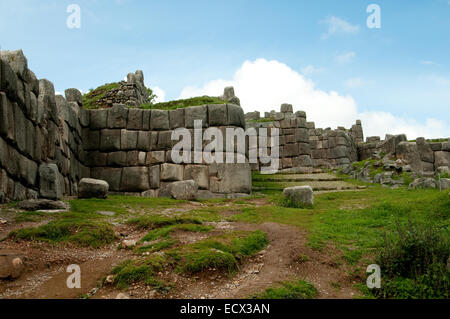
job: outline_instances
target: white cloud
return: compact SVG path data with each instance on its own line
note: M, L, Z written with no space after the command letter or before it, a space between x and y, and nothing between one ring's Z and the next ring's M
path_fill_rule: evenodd
M441 66L441 65L435 62L427 60L423 60L425 61L420 61L421 64L425 65L440 66Z
M393 134L405 133L410 138L421 136L428 138L450 136L450 127L444 121L429 119L424 123L420 123L412 119L397 117L387 112L358 112L357 106L351 95L342 95L335 91L326 92L315 87L314 83L303 75L295 71L285 64L274 60L258 59L254 61L245 61L235 73L232 80L218 79L207 82L201 87L187 86L182 91L179 98L186 98L205 95L216 96L223 94L223 89L227 86L234 86L236 94L240 99L244 112L259 111L262 115L271 110L279 111L281 103L289 103L293 105L294 111L301 110L306 112L308 121L314 121L317 127L321 128L343 126L349 128L358 119L362 120L363 128L366 136L376 135L384 137L386 133Z
M352 51L348 52L347 52L340 54L336 55L335 57L335 61L340 64L345 64L349 63L356 57L356 53Z
M328 28L327 33L322 34L322 38L325 39L333 35L338 34L353 34L358 33L360 29L360 25L353 25L348 22L344 20L334 16L331 16L326 19L319 22L328 25Z
M306 76L320 73L324 71L324 68L320 67L315 67L312 65L307 65L307 66L301 69L302 74Z
M165 102L165 95L166 95L164 90L157 86L151 88L153 92L156 96L155 102L157 103L161 102Z

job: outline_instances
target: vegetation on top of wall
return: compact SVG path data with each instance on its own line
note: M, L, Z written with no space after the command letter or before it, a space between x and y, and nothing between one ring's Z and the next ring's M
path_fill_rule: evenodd
M118 87L119 87L119 82L114 82L112 83L108 83L91 90L83 95L83 107L87 109L94 109L98 108L97 102L104 97L107 92Z
M275 119L271 117L267 118L261 118L248 121L251 123L260 123L271 122L275 121Z
M217 97L203 96L199 97L195 97L187 99L183 99L165 102L155 103L156 104L151 103L145 104L140 107L146 109L153 109L172 110L194 106L209 104L225 104L227 101L222 100Z

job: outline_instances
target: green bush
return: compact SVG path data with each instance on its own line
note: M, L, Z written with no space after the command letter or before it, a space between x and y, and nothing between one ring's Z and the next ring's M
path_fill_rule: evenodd
M447 267L447 262L450 256L450 241L449 233L447 228L409 222L407 225L397 225L397 230L392 234L384 236L384 241L381 250L378 254L376 261L380 266L382 271L382 285L380 290L374 290L374 294L378 297L383 298L448 298L450 285L450 271Z

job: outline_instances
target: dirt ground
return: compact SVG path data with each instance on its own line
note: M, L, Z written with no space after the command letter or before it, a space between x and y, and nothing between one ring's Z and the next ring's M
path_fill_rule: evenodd
M132 250L117 249L118 243L99 249L82 248L69 245L55 246L46 243L21 241L17 242L7 239L0 242L0 253L14 253L23 258L26 272L16 280L0 280L0 298L79 298L84 295L93 298L115 298L120 293L125 293L131 298L197 298L201 299L218 298L247 298L260 292L278 282L288 280L303 279L313 284L319 292L318 298L353 298L360 293L353 288L354 283L343 265L338 265L340 254L338 250L330 247L321 251L313 250L307 246L307 233L295 227L269 222L258 225L238 222L228 222L224 220L241 212L237 210L223 210L223 221L206 223L215 226L214 230L208 233L195 233L178 230L172 234L172 238L179 240L179 244L186 244L220 234L228 230L238 230L253 231L259 229L267 233L269 244L263 251L241 262L238 273L232 276L212 270L201 273L195 276L182 275L169 270L158 273L158 278L172 284L175 288L166 293L161 293L141 283L134 284L126 291L121 291L108 284L101 285L101 280L111 273L112 268L124 260L138 258ZM66 281L70 274L66 271L67 265L76 264L81 266L82 289L68 289ZM42 225L48 221L20 223L15 224L11 219L5 224L0 224L0 234L2 239L11 230L25 227ZM139 239L146 234L123 225L115 225L115 231L128 239ZM261 206L265 203L264 199L254 199L252 204Z

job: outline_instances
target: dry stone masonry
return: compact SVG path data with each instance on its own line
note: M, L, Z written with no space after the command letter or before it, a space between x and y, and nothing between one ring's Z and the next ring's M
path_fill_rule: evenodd
M66 195L77 196L79 182L83 177L107 181L111 192L148 196L170 196L177 191L168 188L171 183L188 180L196 183L198 198L223 197L229 195L251 192L251 177L249 164L175 164L171 158L171 150L175 142L171 140L172 130L183 127L193 130L195 120L203 120L203 128L217 127L224 131L227 127L245 127L243 110L235 104L206 105L168 111L164 110L131 108L124 105L132 106L141 105L146 92L141 71L128 75L127 82L121 82L119 88L113 94L105 96L105 106L113 107L90 110L82 108L82 95L77 89L65 90L65 97L55 94L53 84L45 79L38 80L32 71L28 69L27 62L22 50L14 51L1 51L0 80L0 199L5 200L15 200L34 199L40 197L54 200ZM233 97L234 93L229 90L227 94Z

